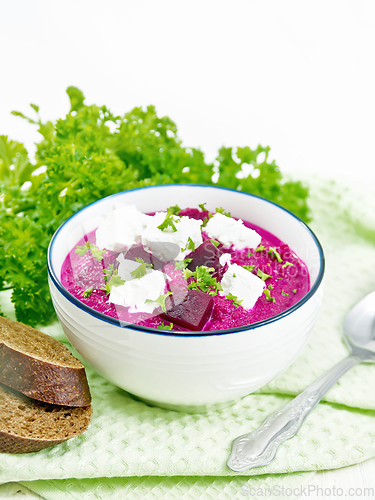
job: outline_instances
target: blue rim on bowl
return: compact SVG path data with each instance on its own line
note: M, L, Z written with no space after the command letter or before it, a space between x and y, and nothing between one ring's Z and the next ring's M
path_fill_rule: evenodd
M69 292L61 283L60 279L57 277L52 265L51 256L56 238L61 229L80 212L99 202L103 199L97 200L83 208L78 213L74 214L61 224L52 237L47 252L47 263L48 275L61 294L72 303L82 310L99 319L115 326L129 328L153 334L166 336L185 337L207 336L232 334L241 331L255 329L274 322L290 314L299 308L315 294L320 285L323 278L325 267L325 260L322 247L318 239L312 230L297 216L283 207L271 201L256 195L223 187L198 184L167 184L163 185L147 186L119 192L105 198L114 198L125 193L155 188L183 186L189 187L206 187L230 191L247 196L260 199L279 208L290 215L298 221L301 225L305 227L312 237L319 253L320 265L319 272L314 284L304 297L291 307L280 313L267 319L247 325L225 329L209 331L189 332L176 332L148 327L124 322L111 317L93 309L80 301Z

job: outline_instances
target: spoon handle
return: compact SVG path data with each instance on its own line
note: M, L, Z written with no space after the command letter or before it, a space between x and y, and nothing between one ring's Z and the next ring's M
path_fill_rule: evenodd
M349 369L361 362L361 358L353 355L341 361L319 378L304 391L279 410L268 416L260 427L256 430L238 437L233 441L231 454L226 465L232 470L236 472L244 471L250 468L268 465L274 458L279 445L296 434L306 418L334 383Z

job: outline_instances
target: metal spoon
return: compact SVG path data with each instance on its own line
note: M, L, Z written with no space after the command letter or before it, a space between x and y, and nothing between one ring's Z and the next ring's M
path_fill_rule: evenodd
M326 393L338 380L341 376L351 368L362 362L375 362L375 292L372 292L355 305L346 316L343 326L345 342L352 353L336 365L318 379L304 391L281 409L268 416L261 426L256 430L238 437L233 442L231 454L227 462L227 466L236 473L252 468L267 465L274 459L278 448L282 443L296 434L306 418Z

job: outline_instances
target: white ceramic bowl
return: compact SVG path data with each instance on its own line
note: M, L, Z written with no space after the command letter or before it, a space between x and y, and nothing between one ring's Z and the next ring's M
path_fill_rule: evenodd
M54 306L61 324L71 343L98 372L118 386L150 404L187 411L200 411L236 400L262 387L284 370L294 361L308 339L318 314L322 298L321 283L324 271L324 256L320 243L310 229L297 217L274 203L246 193L218 187L197 185L162 185L125 191L100 200L86 207L62 224L53 237L48 250L48 268L50 289ZM164 210L169 206L177 204L183 208L196 207L205 201L208 210L214 211L219 205L231 212L232 216L249 221L269 231L288 244L307 265L310 275L311 290L298 303L284 312L267 320L247 326L213 332L183 333L176 334L155 329L121 323L86 306L70 294L62 285L60 280L61 268L65 258L80 238L98 226L100 215L108 212L119 201L129 204L135 204L140 211L147 213Z

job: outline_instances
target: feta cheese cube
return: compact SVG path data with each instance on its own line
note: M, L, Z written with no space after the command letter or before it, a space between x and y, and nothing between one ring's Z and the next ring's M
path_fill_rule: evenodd
M157 302L146 302L146 300L155 301L160 295L164 294L164 290L166 285L165 276L161 271L152 271L141 278L128 281L123 285L112 288L109 298L109 302L118 305L131 308L129 310L130 313L138 313L143 312L148 313L152 313L156 307L161 305Z
M226 216L220 213L216 213L208 222L205 228L205 230L210 238L219 240L224 246L229 247L233 245L236 250L240 250L244 248L255 248L261 243L261 236L255 231L245 226L241 219L237 220Z
M142 233L148 221L152 217L142 213L137 209L135 205L117 205L114 209L102 217L102 221L96 231L96 245L100 248L118 252L124 249L124 247L129 247L134 244L140 242Z
M182 260L192 250L187 248L189 236L197 248L202 242L202 238L201 229L202 221L193 219L186 216L180 217L176 216L172 216L176 227L176 232L169 228L162 230L157 227L165 221L166 213L158 212L153 217L148 220L148 223L142 235L142 244L148 248L156 257L164 261L170 261L175 259ZM182 252L182 248L187 249Z
M259 278L253 274L251 272L236 264L230 264L228 269L224 274L221 283L223 290L220 294L226 296L231 293L233 295L240 301L243 308L248 310L253 308L257 300L262 294L266 284Z
M219 258L219 262L221 266L223 266L228 263L230 262L231 258L231 254L229 253L223 253Z

